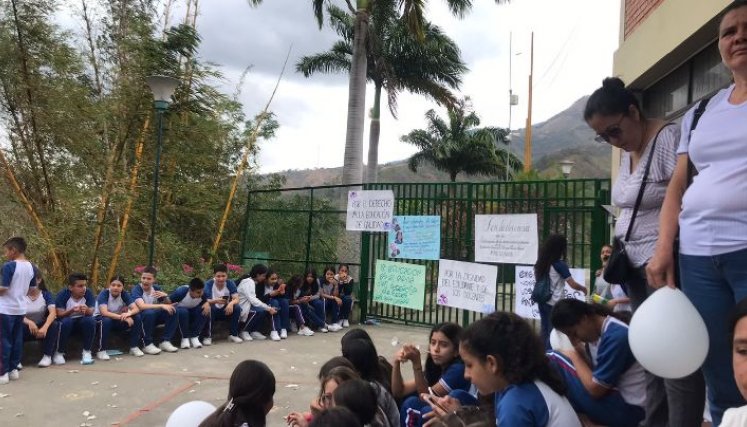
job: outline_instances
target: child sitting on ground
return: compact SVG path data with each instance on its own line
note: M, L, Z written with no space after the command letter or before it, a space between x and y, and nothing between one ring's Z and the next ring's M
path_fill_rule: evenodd
M47 289L44 280L38 271L36 274L36 286L29 289L26 299L26 315L24 319L24 340L43 340L43 356L37 365L40 367L47 367L54 363L55 365L64 363L64 360L54 359L54 354L58 344L60 323L56 319L56 311L54 297Z
M203 347L198 338L199 333L210 319L211 308L204 293L205 284L200 278L193 278L188 285L179 286L169 297L170 301L175 304L181 337L182 336L180 348L185 349Z
M287 338L287 332L290 328L289 307L289 300L284 297L285 291L285 285L278 285L279 278L278 274L272 270L268 270L261 296L259 290L257 294L262 301L272 307L277 311L277 315L273 316L273 329L269 337L274 341Z
M230 322L230 334L227 341L234 343L242 343L243 341L239 336L239 324L241 316L241 308L239 304L239 298L237 289L235 284L232 280L228 280L228 270L226 264L218 264L213 267L214 274L213 279L209 280L205 283L205 289L204 293L211 308L211 314L208 324L206 337L202 339L202 344L208 346L212 344L212 323L219 320Z
M246 323L240 336L244 341L261 340L265 340L267 337L257 330L262 323L262 320L268 315L273 316L278 312L273 308L265 303L258 297L257 292L259 290L261 295L264 291L264 283L266 280L268 269L264 264L255 264L250 271L249 275L241 279L238 289L240 305L242 309L242 317L241 321ZM271 321L274 329L275 321Z
M318 317L309 304L311 299L310 290L308 287L304 289L303 285L304 279L299 275L295 275L291 278L287 289L285 295L289 300L289 310L294 313L298 327L298 335L313 336L314 332L306 325L308 324L318 328L323 328L325 325L322 319Z
M346 328L350 326L349 319L352 310L353 300L353 294L354 280L349 274L349 266L346 264L340 264L338 267L338 272L335 278L338 282L338 296L342 302L339 313L339 327Z
M338 282L335 278L335 272L334 267L330 266L325 267L321 281L321 297L324 302L325 316L325 321L328 314L331 314L331 322L328 326L327 329L332 332L336 332L342 329L339 320L340 308L342 304L342 300L338 295Z
M108 337L111 330L127 332L129 339L130 354L139 358L145 354L138 348L142 335L142 322L138 307L128 292L124 290L124 278L116 275L109 283L108 289L102 290L97 299L95 311L95 318L100 324L100 333L99 350L97 354L97 359L105 361L110 359L108 352Z
M176 308L168 301L168 294L161 289L156 283L157 270L153 267L146 267L141 274L140 281L132 290L131 295L141 312L143 327L144 352L151 355L159 354L162 350L168 352L175 352L179 350L171 342L177 326ZM165 324L163 333L162 341L157 347L154 342L154 332L157 324Z
M57 317L61 322L58 350L54 357L64 363L64 358L67 348L68 339L73 332L79 332L83 340L83 347L81 364L90 364L94 362L91 354L95 331L96 323L93 316L95 304L94 294L87 287L87 277L80 273L73 273L68 278L67 288L60 292L57 296L55 304L57 312Z

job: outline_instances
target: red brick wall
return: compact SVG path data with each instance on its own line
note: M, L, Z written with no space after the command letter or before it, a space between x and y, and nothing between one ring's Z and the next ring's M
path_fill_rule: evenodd
M665 0L625 0L625 26L624 35L626 39L634 30L639 24L645 20L645 18L653 12L659 4L660 4Z

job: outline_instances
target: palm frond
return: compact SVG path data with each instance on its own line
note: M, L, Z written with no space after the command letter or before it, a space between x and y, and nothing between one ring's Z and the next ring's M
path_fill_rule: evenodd
M325 52L315 55L302 57L296 66L296 71L303 73L305 77L309 77L315 73L349 72L351 67L351 62L349 57L333 52Z

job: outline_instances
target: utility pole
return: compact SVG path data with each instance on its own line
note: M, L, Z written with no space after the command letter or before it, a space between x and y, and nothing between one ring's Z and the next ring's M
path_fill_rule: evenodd
M528 113L526 121L524 156L524 172L529 172L532 168L532 103L533 69L533 54L534 50L533 35L533 31L531 34L530 61L530 68L528 94Z

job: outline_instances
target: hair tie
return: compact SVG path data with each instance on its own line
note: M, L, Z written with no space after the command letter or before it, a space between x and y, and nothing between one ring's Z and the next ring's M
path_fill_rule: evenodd
M234 407L233 398L230 398L223 411L224 412L231 412Z

